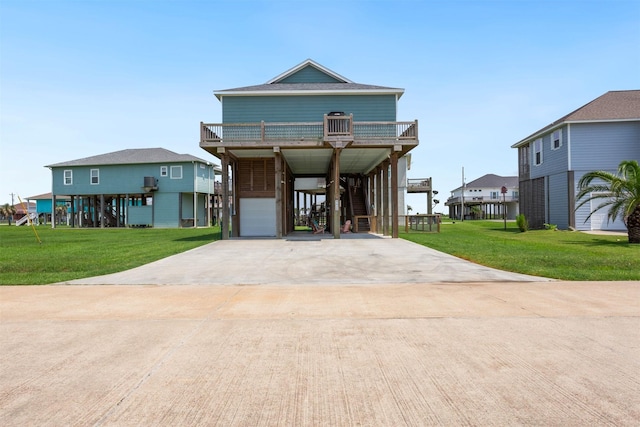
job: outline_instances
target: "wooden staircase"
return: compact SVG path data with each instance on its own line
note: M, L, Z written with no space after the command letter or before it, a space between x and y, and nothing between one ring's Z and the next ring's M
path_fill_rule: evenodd
M346 187L349 193L347 198L346 196L350 214L352 219L358 216L365 216L369 215L367 207L367 203L364 186L362 185L352 185L352 179L346 179L348 184ZM367 218L358 218L357 228L358 232L369 232L371 229L369 221ZM356 229L356 224L354 224L354 229Z

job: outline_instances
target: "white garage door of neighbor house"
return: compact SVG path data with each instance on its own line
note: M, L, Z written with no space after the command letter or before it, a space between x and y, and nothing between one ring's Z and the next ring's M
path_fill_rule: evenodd
M627 229L624 223L622 218L618 217L615 221L607 221L608 208L604 208L595 212L591 216L591 230L600 230L619 231L623 231ZM601 199L596 200L591 200L591 211L601 204L605 200Z
M240 237L276 237L276 204L274 198L241 198L239 206L240 208Z

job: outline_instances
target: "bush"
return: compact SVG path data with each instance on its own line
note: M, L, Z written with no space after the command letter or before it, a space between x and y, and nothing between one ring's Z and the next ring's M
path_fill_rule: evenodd
M528 222L525 217L524 214L520 214L516 216L516 223L518 227L521 232L526 232L529 228Z
M550 230L557 231L558 227L556 224L551 224L545 223L544 225L545 229Z

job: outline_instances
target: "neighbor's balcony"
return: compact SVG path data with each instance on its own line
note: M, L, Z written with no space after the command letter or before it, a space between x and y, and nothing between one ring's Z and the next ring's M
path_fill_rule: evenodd
M267 122L253 123L214 124L201 122L200 136L200 145L203 149L207 147L296 146L323 146L327 144L335 145L341 143L359 146L410 145L418 145L418 122L361 122L353 121L353 116L331 116L325 115L323 122L298 122L276 123Z

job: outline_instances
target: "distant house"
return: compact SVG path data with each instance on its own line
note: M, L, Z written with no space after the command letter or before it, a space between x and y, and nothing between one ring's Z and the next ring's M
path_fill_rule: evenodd
M211 197L214 192L214 181L217 168L209 162L188 154L178 154L162 148L128 149L70 161L49 165L52 173L52 205L56 205L59 198L69 199L68 213L71 227L107 227L148 226L170 228L181 227L208 226L211 222Z
M506 214L506 219L515 219L519 211L518 201L519 197L518 176L500 176L492 174L488 174L453 190L445 205L449 207L449 217L455 219L467 219L504 219Z
M616 172L619 164L622 160L640 159L640 90L610 91L511 146L518 149L519 168L520 210L526 217L532 228L542 228L545 223L555 224L562 229L573 228L579 230L622 230L626 228L622 220L607 222L607 211L597 212L588 219L589 213L602 202L587 203L576 211L577 183L586 172L597 170Z
M312 214L332 232L334 238L340 238L340 227L348 220L357 225L359 230L377 230L381 233L397 237L400 214L404 213L404 194L406 190L406 154L418 144L418 121L397 121L398 102L405 89L356 83L309 59L286 71L263 84L216 91L215 95L222 104L222 123L200 123L200 147L220 159L222 165L223 217L231 220L223 222L222 237L237 236L271 236L280 238L294 231L296 213L307 210L300 203L300 195L306 196L322 193L326 204Z
M38 224L46 224L52 222L54 211L52 208L52 192L27 197L28 202L35 201L36 206L35 211L36 216L33 220ZM58 197L56 200L56 206L64 208L64 212L66 212L70 203L68 198ZM66 221L67 217L64 215L57 220Z

